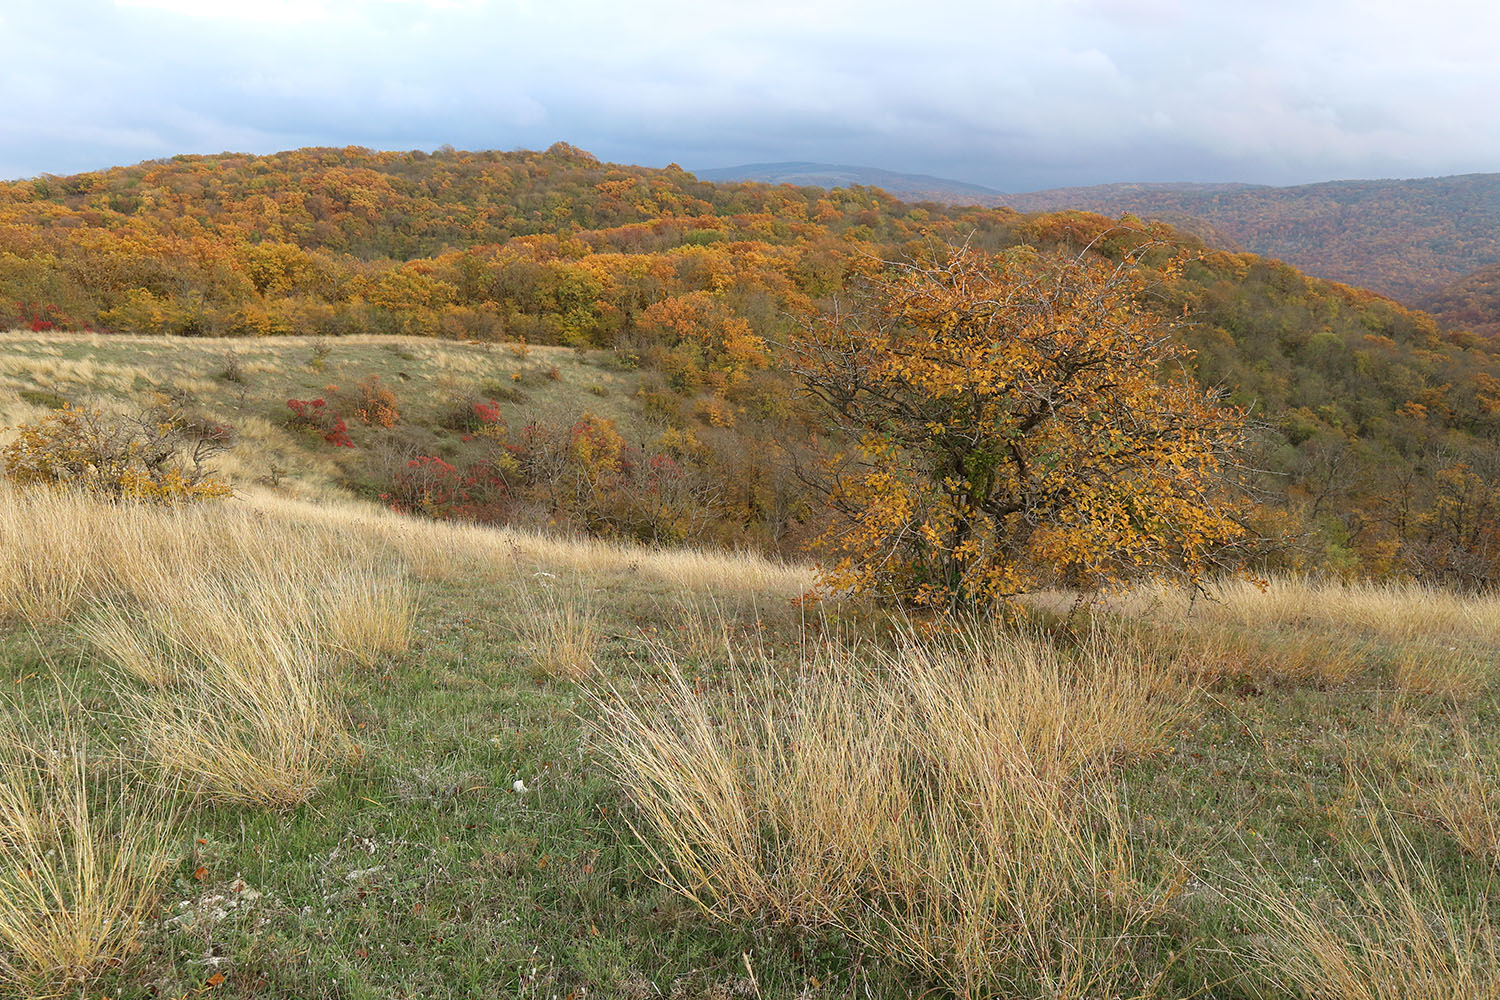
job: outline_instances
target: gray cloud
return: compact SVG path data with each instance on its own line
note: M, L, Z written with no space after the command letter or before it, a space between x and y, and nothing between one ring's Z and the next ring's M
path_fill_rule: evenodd
M0 31L10 56L0 67L0 177L61 173L183 152L266 151L306 144L494 148L540 147L563 138L611 160L706 167L765 160L824 160L944 175L1010 190L1122 180L1242 180L1281 183L1354 176L1404 176L1500 169L1500 64L1492 54L1500 7L1443 0L1417 5L1391 0L1263 0L1247 5L1155 0L935 1L921 7L889 0L739 3L573 0L67 0L38 4L0 1Z

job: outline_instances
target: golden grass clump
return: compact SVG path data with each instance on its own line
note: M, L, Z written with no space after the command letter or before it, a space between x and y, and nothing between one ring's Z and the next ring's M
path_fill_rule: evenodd
M1500 931L1488 907L1495 886L1469 886L1456 903L1427 858L1400 832L1396 819L1383 804L1371 811L1369 846L1362 851L1361 872L1337 881L1333 898L1308 898L1276 888L1249 887L1239 904L1254 929L1247 961L1249 975L1293 995L1336 1000L1500 1000Z
M417 594L407 581L392 573L382 573L368 569L345 573L330 581L320 594L319 618L322 632L333 649L361 666L371 666L383 657L403 653L411 647L418 608Z
M218 801L289 809L308 800L339 765L357 751L329 675L329 666L315 634L278 622L253 609L244 610L248 623L239 634L254 637L253 642L237 649L227 644L192 649L191 668L177 671L170 688L143 688L118 684L122 715L131 723L132 738L142 758L169 779Z
M565 590L546 581L539 585L522 589L520 606L511 617L511 625L525 648L537 673L542 676L580 680L594 670L595 658L602 640L601 622L597 606L579 584Z
M1500 868L1500 768L1492 754L1486 754L1475 743L1467 728L1459 728L1456 752L1428 764L1426 780L1413 789L1414 803L1418 814L1449 835L1464 853L1485 859Z
M124 963L136 950L144 924L154 916L161 885L171 861L169 853L174 816L168 800L158 791L143 792L96 779L97 765L90 761L85 748L61 735L40 736L7 720L0 723L0 985L26 996L46 995L84 981L103 970Z
M942 636L903 635L883 653L834 644L817 650L788 674L763 661L756 670L733 672L722 688L695 687L666 661L666 679L629 698L614 688L597 693L594 738L637 809L637 832L661 866L663 882L716 917L836 929L966 995L990 993L1083 997L1120 990L1149 992L1149 976L1135 968L1131 947L1180 887L1177 867L1165 879L1148 879L1126 835L1126 818L1109 775L1111 763L1160 747L1183 716L1182 693L1153 667L1093 643L1067 655L1034 636L1014 636L989 625L971 625Z

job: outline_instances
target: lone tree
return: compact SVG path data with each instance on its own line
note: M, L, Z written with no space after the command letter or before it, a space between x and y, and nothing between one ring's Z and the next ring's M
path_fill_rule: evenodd
M839 519L818 541L834 559L822 572L825 585L894 594L918 604L947 607L986 605L1051 584L1095 590L1142 578L1172 576L1197 582L1243 535L1243 504L1222 487L1245 432L1245 413L1195 385L1182 363L1191 355L1172 335L1171 324L1142 308L1147 279L1135 254L1121 262L1045 255L1025 246L992 256L964 247L946 247L931 261L889 267L851 312L834 312L794 337L795 370L808 391L825 401L853 445L830 459L826 490Z

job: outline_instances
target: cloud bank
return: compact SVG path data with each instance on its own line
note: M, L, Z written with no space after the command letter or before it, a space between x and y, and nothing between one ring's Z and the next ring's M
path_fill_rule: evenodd
M611 160L702 168L754 161L799 160L852 163L947 176L1006 190L1116 181L1235 180L1268 183L1500 170L1500 67L1491 42L1500 35L1500 7L1440 0L1420 5L1388 0L1258 0L1252 5L1150 0L892 3L885 0L744 3L568 0L55 0L0 6L0 33L11 56L0 66L0 178L71 172L184 152L267 151L305 145L363 145L381 148L539 148L562 138Z

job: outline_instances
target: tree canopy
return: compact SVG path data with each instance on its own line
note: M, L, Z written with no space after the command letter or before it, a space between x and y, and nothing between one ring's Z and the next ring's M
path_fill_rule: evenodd
M836 558L826 575L830 583L859 590L889 590L923 605L988 604L1051 583L1092 589L1149 576L1179 575L1196 580L1245 534L1244 503L1224 487L1244 438L1245 412L1197 386L1183 364L1191 354L1166 322L1140 303L1147 281L1133 254L1118 262L1018 248L996 255L944 247L932 259L895 266L874 280L855 308L811 325L794 343L796 373L844 428L854 448L833 456L828 496L842 516L820 539Z

